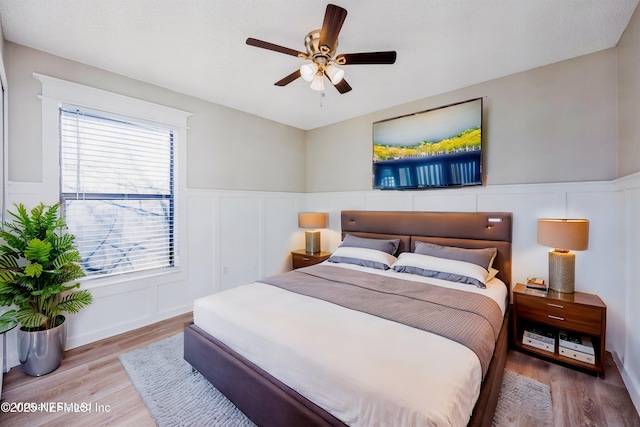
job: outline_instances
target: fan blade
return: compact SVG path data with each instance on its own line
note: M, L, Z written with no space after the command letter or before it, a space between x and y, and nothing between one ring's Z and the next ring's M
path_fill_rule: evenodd
M373 64L394 64L397 56L396 51L386 51L382 52L371 52L363 53L341 54L336 57L335 62L339 64L346 65Z
M289 75L285 77L279 81L274 84L277 86L285 86L290 83L292 82L301 76L300 70L298 69Z
M269 50L278 52L297 57L302 54L302 55L307 56L302 52L298 51L271 43L263 41L253 38L249 38L245 41L247 45L253 46Z
M332 4L328 4L326 10L322 27L319 40L319 46L325 46L330 50L334 49L338 36L347 14L346 10L338 6Z
M352 87L345 81L347 80L342 79L341 81L336 84L334 84L335 88L342 94L346 93L352 90Z

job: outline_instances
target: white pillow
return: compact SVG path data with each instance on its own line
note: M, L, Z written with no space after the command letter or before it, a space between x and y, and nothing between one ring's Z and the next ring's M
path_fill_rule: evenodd
M333 253L328 260L329 262L353 264L372 268L385 270L390 269L393 264L397 261L397 258L385 252L373 249L354 247L338 247Z
M489 268L489 273L485 279L485 284L492 280L494 278L495 278L499 270L496 269L492 267Z
M405 252L400 255L397 262L391 266L396 271L420 275L460 283L472 284L480 288L486 288L486 283L494 277L497 272L494 268L489 274L483 267L473 263L418 254Z

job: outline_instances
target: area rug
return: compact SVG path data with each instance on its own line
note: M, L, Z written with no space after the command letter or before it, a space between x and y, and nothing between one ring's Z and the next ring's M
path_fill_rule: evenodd
M125 370L158 426L195 426L226 427L255 426L252 422L202 376L198 373L192 373L191 367L183 358L183 333L121 355L120 360ZM493 422L493 426L517 426L521 425L552 426L552 414L550 387L526 377L506 370Z
M547 385L505 369L500 393L492 425L497 427L520 426L530 426L549 427L553 425L553 413L550 389Z

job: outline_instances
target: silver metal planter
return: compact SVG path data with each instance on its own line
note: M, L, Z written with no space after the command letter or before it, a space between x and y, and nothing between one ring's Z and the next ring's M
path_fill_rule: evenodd
M67 332L65 319L61 324L54 328L42 331L30 332L20 328L18 332L18 349L19 357L24 373L33 376L40 376L45 375L55 370L60 366L66 346Z

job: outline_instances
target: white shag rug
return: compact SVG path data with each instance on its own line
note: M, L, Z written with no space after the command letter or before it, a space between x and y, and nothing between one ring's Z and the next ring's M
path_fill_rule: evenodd
M177 335L121 355L120 360L124 368L155 421L160 427L189 426L228 427L256 426L199 373L192 373L191 367L183 358L183 333ZM533 422L538 426L551 426L553 416L550 391L548 386L510 371L505 371L503 382L493 422L493 426L502 427L529 425Z
M547 385L511 371L505 370L497 405L492 425L498 427L524 426L535 425L541 427L553 426L553 413L550 389Z

